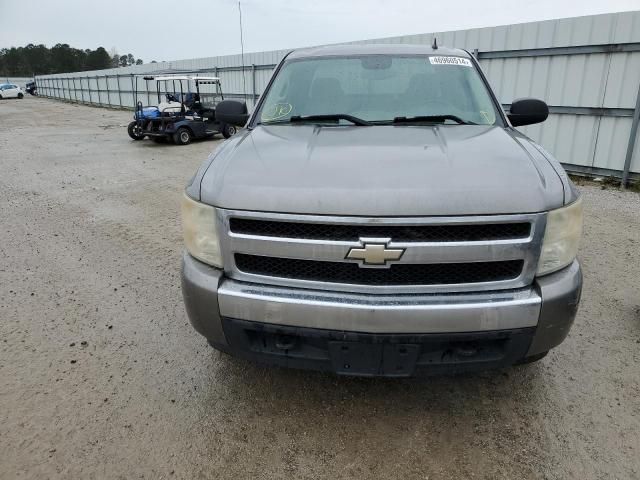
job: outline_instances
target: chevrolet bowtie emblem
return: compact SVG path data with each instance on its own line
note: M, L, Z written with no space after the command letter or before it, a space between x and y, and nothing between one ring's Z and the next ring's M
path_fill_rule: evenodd
M382 243L381 242L367 241L361 239L362 247L352 247L346 256L346 259L361 261L361 266L385 266L390 261L396 261L400 259L406 250L402 249L387 248L388 242Z

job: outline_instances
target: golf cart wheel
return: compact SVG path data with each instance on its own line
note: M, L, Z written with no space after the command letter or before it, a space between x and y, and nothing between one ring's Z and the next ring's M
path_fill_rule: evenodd
M190 143L192 139L192 133L188 128L184 127L180 127L174 135L173 137L175 145L186 145Z
M21 99L25 96L21 93L18 94L18 99Z
M237 133L237 129L234 125L226 124L225 124L223 128L222 134L226 140Z
M130 122L127 128L128 135L134 140L143 140L144 138L141 127L138 126L136 121Z

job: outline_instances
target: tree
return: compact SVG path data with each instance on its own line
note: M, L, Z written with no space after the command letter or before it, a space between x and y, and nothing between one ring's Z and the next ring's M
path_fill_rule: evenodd
M112 68L117 68L119 65L119 55L116 48L112 47L109 51L108 53L110 57L111 61L110 66Z
M76 49L64 43L59 43L50 48L42 44L29 44L24 47L13 47L0 49L0 76L29 76L35 74L49 74L73 72L111 68L115 66L125 66L142 63L141 59L136 61L132 54L119 56L114 48L108 53L102 46L94 50L88 49Z
M60 43L53 46L50 52L52 62L56 71L53 73L66 72L71 72L81 70L87 55L87 51L78 50L74 51L68 44L60 44Z
M143 64L143 60L141 59L137 59L135 63L137 65L141 65Z
M48 71L50 67L49 52L47 48L42 44L38 45L28 44L22 51L24 65L27 71L31 72L31 74L44 71Z
M3 75L8 76L17 76L22 74L20 73L26 70L21 54L17 48L13 47L12 48L3 50L3 62L4 66Z
M99 47L94 51L88 53L85 65L87 69L92 70L97 70L109 68L112 60L107 51L103 47Z

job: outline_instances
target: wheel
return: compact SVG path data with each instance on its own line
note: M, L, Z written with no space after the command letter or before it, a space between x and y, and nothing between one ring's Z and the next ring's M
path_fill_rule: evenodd
M174 135L173 138L175 144L180 145L186 145L190 143L192 139L192 133L188 128L184 127L180 127Z
M225 139L229 138L237 133L237 129L234 125L226 124L225 124L222 130L222 133Z
M18 94L18 99L21 99L25 96L21 93Z
M141 127L138 126L136 121L130 122L127 128L128 135L134 140L143 140L144 138Z
M0 100L4 99L3 98L1 94L0 96Z

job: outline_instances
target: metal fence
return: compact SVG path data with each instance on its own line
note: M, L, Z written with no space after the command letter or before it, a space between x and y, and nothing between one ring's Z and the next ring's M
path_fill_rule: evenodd
M36 76L39 94L46 97L97 106L133 109L135 105L135 97L149 105L156 101L155 82L138 78L136 85L135 74L122 74L86 75L76 74L57 76ZM246 76L251 78L248 88L248 92L233 92L223 91L225 98L234 99L245 99L251 108L261 93L264 86L257 83L256 76L257 72L268 72L269 77L276 64L267 65L249 65L244 67ZM167 69L144 72L146 74L195 74L221 76L230 72L243 71L241 67L217 67L194 70ZM137 97L133 94L137 88ZM222 82L224 91L224 79Z
M423 34L363 41L354 43L431 43L435 35L439 43L464 48L475 54L506 110L513 99L526 96L542 97L550 106L550 117L545 123L521 128L524 132L554 154L572 172L621 177L624 184L630 176L640 177L640 144L637 140L640 111L640 27L640 11L459 31ZM211 74L221 77L225 98L245 98L251 108L264 89L274 67L287 50L246 54L244 66L240 55L177 61L101 71L37 77L40 94L47 97L99 106L133 108L133 75L145 73L190 73ZM141 86L141 100L154 103L155 87L145 81Z

